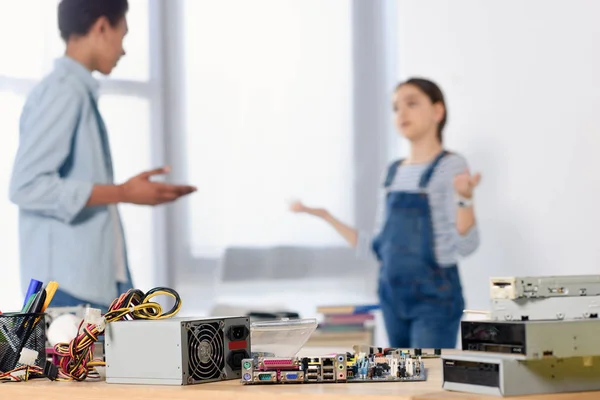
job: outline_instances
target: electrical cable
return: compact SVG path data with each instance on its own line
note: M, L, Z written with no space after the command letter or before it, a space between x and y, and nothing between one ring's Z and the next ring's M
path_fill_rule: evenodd
M104 323L109 323L117 321L140 320L140 319L155 320L170 318L177 314L181 308L181 298L175 290L163 287L156 287L145 293L138 289L132 289L121 295L112 302L107 312L100 321L94 319L95 323L90 323L85 319L81 321L78 331L79 335L68 343L57 343L54 348L60 360L57 380L69 380L82 381L89 378L96 379L100 377L95 367L105 366L105 362L93 359L93 347L104 330ZM164 312L160 304L152 300L155 296L165 295L173 298L176 302L169 311Z

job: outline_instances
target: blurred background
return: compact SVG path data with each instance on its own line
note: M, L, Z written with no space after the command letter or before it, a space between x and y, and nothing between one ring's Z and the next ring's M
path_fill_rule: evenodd
M596 234L600 221L600 160L597 156L600 145L600 54L598 50L600 3L593 0L218 0L130 0L129 31L125 45L127 54L110 78L101 77L101 106L109 131L118 182L141 171L168 163L174 169L168 180L196 185L199 192L170 206L154 208L121 205L135 285L143 290L160 284L176 288L184 298L184 313L200 315L241 310L291 310L312 318L320 306L376 303L377 264L357 258L333 230L317 219L288 213L286 200L298 197L309 205L325 207L343 220L362 229L372 230L382 173L389 162L407 152L392 125L391 95L396 82L416 74L439 82L447 98L449 117L445 137L446 147L467 157L471 168L484 176L475 198L482 240L479 251L460 265L468 308L487 309L489 276L591 274L600 272L600 248ZM27 93L52 67L52 61L64 52L56 26L56 0L0 0L0 310L18 308L22 301L19 283L17 210L8 200L9 177L18 141L19 115Z

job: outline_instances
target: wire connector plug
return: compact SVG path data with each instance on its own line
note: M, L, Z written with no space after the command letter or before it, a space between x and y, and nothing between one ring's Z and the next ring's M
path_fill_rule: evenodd
M84 321L84 326L87 326L88 324L95 325L100 333L105 330L106 322L105 318L102 315L100 309L91 308L87 307L85 312Z
M39 352L31 349L25 348L23 348L21 352L19 360L19 364L30 366L35 366L35 363L39 355Z
M46 361L45 365L44 366L44 374L49 380L53 381L57 380L58 376L58 367L55 365L50 361Z

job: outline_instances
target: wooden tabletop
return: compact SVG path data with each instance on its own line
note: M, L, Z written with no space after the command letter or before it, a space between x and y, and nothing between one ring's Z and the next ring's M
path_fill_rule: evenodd
M39 380L20 383L8 383L0 384L0 399L39 400L98 400L103 399L118 400L122 399L131 400L208 400L213 399L234 400L321 400L354 397L358 400L403 400L448 399L459 400L492 399L497 397L443 391L442 386L441 359L424 359L429 379L424 382L377 383L315 384L244 385L237 380L187 386L164 386L118 385L101 382L71 382L67 383ZM543 400L596 400L600 398L600 392L546 395L519 397L510 397L510 399ZM309 354L327 354L333 351L317 352L313 350Z

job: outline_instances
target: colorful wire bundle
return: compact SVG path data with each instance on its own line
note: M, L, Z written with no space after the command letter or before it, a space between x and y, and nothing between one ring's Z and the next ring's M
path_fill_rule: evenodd
M177 314L181 307L181 301L178 293L171 289L160 287L152 289L145 294L140 290L131 290L121 296L112 303L105 317L107 323L119 320L144 319L162 319L169 318ZM158 303L149 301L157 295L167 295L175 298L175 303L172 309L163 314L162 307Z
M29 366L25 365L4 373L0 373L0 383L15 382L25 382L31 379L47 377L44 369L38 366ZM58 374L55 380L58 381L71 381L71 379L62 373L58 372Z
M169 318L177 314L181 307L181 300L177 292L168 288L157 287L145 293L137 289L130 290L113 301L104 317L106 323L122 320L143 319L162 319ZM100 377L95 367L104 366L105 362L93 359L93 346L103 331L103 327L99 328L97 325L88 323L84 326L85 320L80 323L79 330L80 334L69 343L60 343L55 346L55 350L60 359L59 377L69 380L83 381L89 378L96 378ZM150 301L154 296L167 295L175 298L175 303L171 310L164 314L160 304Z
M43 370L39 367L24 366L4 373L0 373L0 382L18 382L27 381L31 375L43 375ZM23 373L19 372L25 372Z
M55 353L60 357L59 366L59 375L63 375L66 379L82 381L90 377L99 378L99 374L94 367L104 365L103 361L93 361L93 346L101 333L96 325L86 324L87 326L83 327L83 332L80 334L69 343L58 343L55 347ZM81 332L84 321L80 321L79 330Z

